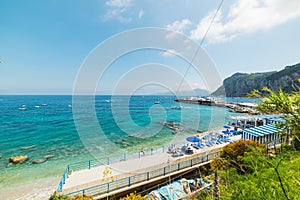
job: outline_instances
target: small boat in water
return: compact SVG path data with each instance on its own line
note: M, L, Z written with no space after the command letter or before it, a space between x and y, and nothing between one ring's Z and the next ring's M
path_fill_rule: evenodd
M111 101L107 99L107 100L104 101L108 103Z
M26 107L23 107L19 108L19 110L27 110L27 108Z
M42 107L38 105L36 106L35 107L35 108L39 108Z
M42 106L47 106L47 104L42 104Z
M172 106L171 109L180 110L184 107L182 106Z
M160 101L156 101L156 102L153 103L155 104L160 104Z
M166 127L167 127L172 130L174 131L171 133L176 134L180 131L180 123L173 121L169 121L161 123Z

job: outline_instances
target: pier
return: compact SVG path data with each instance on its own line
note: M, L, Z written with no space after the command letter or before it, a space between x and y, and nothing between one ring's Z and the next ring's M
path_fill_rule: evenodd
M144 152L138 152L126 155L126 154L119 156L118 159L105 159L82 162L68 165L66 170L58 187L59 194L63 194L68 196L83 195L88 195L92 196L96 199L108 198L127 194L134 191L141 190L141 188L147 188L165 181L171 177L180 175L196 169L210 163L214 157L219 156L219 153L224 146L229 143L224 143L197 150L195 154L177 157L173 157L172 154L167 153L168 146L160 147ZM176 148L185 145L182 143L171 146ZM240 136L234 136L231 140L236 140L240 139Z
M176 99L174 100L175 102L189 104L193 104L207 106L211 106L225 108L229 108L230 110L230 112L243 113L251 114L252 115L256 115L260 113L255 109L257 107L257 103L245 103L241 102L237 103L229 102L225 102L224 100L220 99L209 98L195 97L190 97L192 98Z

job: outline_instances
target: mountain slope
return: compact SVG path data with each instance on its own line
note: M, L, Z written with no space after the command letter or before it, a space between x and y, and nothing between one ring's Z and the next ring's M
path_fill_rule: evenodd
M239 97L243 97L255 89L261 90L263 87L267 87L277 92L279 88L282 88L284 91L289 92L293 91L295 86L300 86L298 80L300 77L300 63L290 66L286 66L283 70L279 71L274 71L262 73L253 73L249 74L245 73L236 73L230 77L226 78L223 82L223 85L216 90L216 91L211 94L214 96L218 96Z

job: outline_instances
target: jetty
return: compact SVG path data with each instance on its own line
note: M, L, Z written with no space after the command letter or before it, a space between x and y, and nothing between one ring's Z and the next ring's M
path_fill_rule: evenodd
M225 102L223 99L210 97L188 97L190 98L176 99L174 100L175 102L188 104L192 104L208 106L212 106L225 108L229 108L230 110L230 112L243 113L251 114L252 115L256 115L260 113L254 108L258 107L256 103L251 103L239 102L235 103L231 102Z
M194 153L190 155L185 154L181 156L173 156L172 149L180 149L188 146L188 143L179 143L170 145L153 148L143 151L111 157L69 164L66 169L61 179L57 189L58 194L62 194L67 196L84 195L88 195L92 196L96 199L113 198L124 196L130 192L141 190L164 182L171 177L179 176L192 170L198 169L200 166L204 166L210 163L214 157L219 156L219 153L224 146L229 143L216 144L212 146L206 146L203 148L194 149ZM232 141L238 140L242 137L240 135L231 137Z
M173 100L180 103L193 104L209 106L224 107L229 107L232 105L229 103L227 103L222 100L212 98L208 97L188 97L190 98L177 99Z

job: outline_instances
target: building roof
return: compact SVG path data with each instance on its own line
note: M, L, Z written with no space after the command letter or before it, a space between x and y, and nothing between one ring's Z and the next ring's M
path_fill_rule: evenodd
M242 130L247 133L251 134L257 137L258 137L271 134L276 133L282 131L281 129L277 129L273 124L266 124L268 125L260 126L246 129Z

